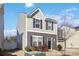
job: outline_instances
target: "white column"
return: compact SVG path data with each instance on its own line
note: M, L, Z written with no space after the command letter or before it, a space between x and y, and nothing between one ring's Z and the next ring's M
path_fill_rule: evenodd
M38 40L39 40L37 36L37 48L38 46Z

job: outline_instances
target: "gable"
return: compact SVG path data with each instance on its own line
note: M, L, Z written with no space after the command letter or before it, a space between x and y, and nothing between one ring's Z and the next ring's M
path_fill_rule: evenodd
M41 10L40 9L36 9L32 14L31 16L34 18L38 18L43 19L45 18Z

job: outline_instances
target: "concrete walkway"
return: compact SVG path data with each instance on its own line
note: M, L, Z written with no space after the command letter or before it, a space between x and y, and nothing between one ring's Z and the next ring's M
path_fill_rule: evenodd
M63 55L64 57L64 51L51 50L47 52L45 52L46 54L46 56L62 56ZM65 50L65 55L72 56L79 56L79 50L67 50L66 52ZM8 53L14 55L19 56L24 56L24 52L22 50L18 50L14 52L10 52Z
M24 52L21 50L17 50L19 51L15 51L14 53L10 53L13 55L22 56L24 56Z
M62 54L62 52L54 50L51 51L47 52L46 51L46 56L61 56Z

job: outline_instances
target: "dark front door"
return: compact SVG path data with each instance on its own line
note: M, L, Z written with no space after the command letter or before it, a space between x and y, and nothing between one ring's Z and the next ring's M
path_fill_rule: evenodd
M51 49L51 41L48 41L48 49Z

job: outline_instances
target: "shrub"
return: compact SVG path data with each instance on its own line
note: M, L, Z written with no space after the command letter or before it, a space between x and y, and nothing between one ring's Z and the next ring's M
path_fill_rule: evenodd
M0 48L0 56L1 56L5 55L5 51Z
M33 46L32 49L32 51L39 51L39 48L35 46Z
M41 50L45 52L48 51L48 47L45 43L42 48L44 48Z
M38 47L34 46L32 47L32 51L42 51L43 49L43 47L41 46Z
M43 46L37 46L39 47L33 46L32 47L32 51L44 51L44 52L48 51L48 47L45 43Z
M29 47L25 47L25 49L27 52L32 51Z
M62 50L62 46L60 44L57 46L57 50L60 51Z
M42 51L43 50L43 46L39 46L38 49L38 51Z

